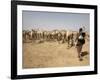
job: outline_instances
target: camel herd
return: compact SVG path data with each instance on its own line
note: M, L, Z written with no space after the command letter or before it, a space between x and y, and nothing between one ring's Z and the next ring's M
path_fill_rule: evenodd
M68 43L68 46L72 46L76 44L75 43L78 37L78 31L74 31L60 30L54 30L50 31L44 30L38 30L32 29L30 30L23 30L23 34L22 32L23 36L23 43L25 43L29 41L32 42L38 42L39 43L47 41L55 41L59 43ZM89 35L87 34L86 34L86 39L90 40L89 39Z

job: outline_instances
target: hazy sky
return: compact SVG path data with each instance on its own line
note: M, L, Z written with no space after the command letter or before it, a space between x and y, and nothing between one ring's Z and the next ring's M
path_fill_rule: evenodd
M47 30L60 29L58 30L62 29L71 30L75 30L75 31L79 29L80 27L84 26L86 27L86 31L89 31L90 23L89 25L90 21L90 15L86 13L80 13L82 14L78 13L69 13L65 12L67 13L57 12L45 12L41 11L43 12L37 11L23 11L22 14L22 25L24 30L29 29L27 30L34 29L38 29L38 28L43 30Z

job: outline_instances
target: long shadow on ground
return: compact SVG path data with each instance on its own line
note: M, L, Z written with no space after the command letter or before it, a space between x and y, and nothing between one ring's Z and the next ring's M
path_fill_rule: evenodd
M81 56L83 57L89 54L89 52L85 51L83 52L82 52Z

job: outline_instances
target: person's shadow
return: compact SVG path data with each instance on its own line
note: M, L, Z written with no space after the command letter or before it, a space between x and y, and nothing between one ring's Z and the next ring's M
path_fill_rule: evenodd
M83 57L89 54L89 52L85 51L83 52L82 52L81 56Z

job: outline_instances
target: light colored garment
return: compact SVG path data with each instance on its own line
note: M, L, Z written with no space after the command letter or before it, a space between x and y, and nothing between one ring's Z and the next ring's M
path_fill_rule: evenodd
M83 39L83 36L81 35L80 34L79 39Z

